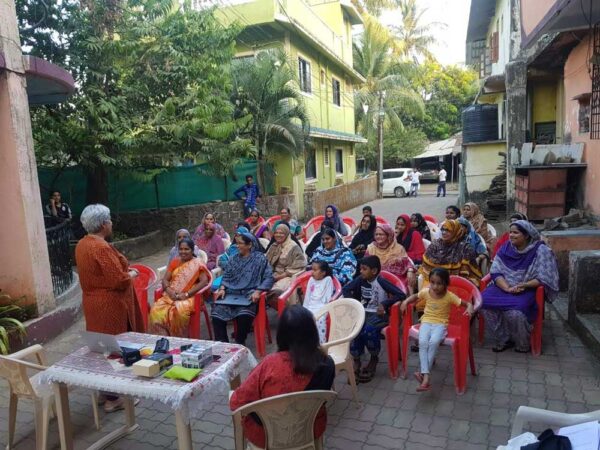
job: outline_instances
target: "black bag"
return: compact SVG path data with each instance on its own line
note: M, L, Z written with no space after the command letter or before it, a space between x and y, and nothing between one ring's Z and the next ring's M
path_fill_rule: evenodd
M542 433L538 436L538 442L526 445L521 447L521 450L572 450L571 442L569 438L565 436L556 435L551 429L547 429Z

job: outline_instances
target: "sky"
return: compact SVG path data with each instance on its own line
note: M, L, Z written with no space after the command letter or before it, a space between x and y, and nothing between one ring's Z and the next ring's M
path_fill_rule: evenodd
M436 46L432 47L432 52L441 63L446 64L457 64L464 63L465 59L465 44L468 20L471 0L418 0L417 2L420 8L427 9L423 16L424 22L445 24L445 27L435 25L432 32L439 42ZM399 23L400 14L391 12L383 14L380 20L385 23L390 25Z

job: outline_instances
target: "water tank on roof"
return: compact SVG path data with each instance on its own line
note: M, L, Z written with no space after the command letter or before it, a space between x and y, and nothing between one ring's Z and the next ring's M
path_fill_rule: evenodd
M490 141L498 140L498 106L489 104L479 104L477 105L472 105L464 109L462 113L463 139L463 143L468 143Z

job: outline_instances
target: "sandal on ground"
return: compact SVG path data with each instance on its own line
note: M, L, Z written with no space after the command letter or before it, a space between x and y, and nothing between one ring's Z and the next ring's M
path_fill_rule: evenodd
M419 385L416 389L417 392L423 392L431 390L431 384L429 383L427 384L423 384Z
M373 358L369 362L361 371L358 378L361 383L366 383L371 381L375 377L378 360L378 358Z
M502 346L496 346L492 348L492 351L497 353L502 352L515 346L514 342L510 341L507 342L507 343Z
M523 349L515 348L514 351L518 353L523 353L523 354L531 352L530 351L530 349Z
M420 372L414 372L414 376L419 383L422 384L423 382L424 377L423 376Z

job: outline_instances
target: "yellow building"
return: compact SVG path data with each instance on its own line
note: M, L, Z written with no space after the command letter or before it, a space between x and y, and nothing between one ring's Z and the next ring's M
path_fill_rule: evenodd
M237 57L251 56L262 50L276 47L283 48L290 59L297 67L300 90L304 97L310 120L310 134L313 145L306 152L303 160L294 160L288 156L282 157L275 161L276 178L275 183L277 191L288 190L296 194L298 215L304 216L303 195L306 188L319 190L355 180L356 175L355 144L367 141L355 133L354 102L353 87L365 81L363 77L352 68L352 27L363 23L360 16L349 0L229 0L219 2L218 16L225 23L238 23L245 27L237 41ZM212 3L199 1L199 5Z

